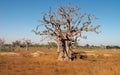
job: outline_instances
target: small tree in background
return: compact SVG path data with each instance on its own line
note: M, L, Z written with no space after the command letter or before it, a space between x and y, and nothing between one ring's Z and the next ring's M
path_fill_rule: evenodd
M14 51L14 47L10 44L5 44L5 42L4 38L0 38L0 51L8 51L6 52Z
M31 41L32 40L24 39L23 40L23 44L25 45L26 49L26 51L29 50L29 46L32 44Z
M52 12L51 8L48 13L43 13L43 19L39 22L41 22L41 26L43 26L43 29L42 27L40 31L39 28L40 25L36 27L37 28L33 30L34 33L38 35L47 35L51 36L57 43L59 56L58 54L58 60L62 61L65 60L71 60L72 58L72 48L71 46L72 42L76 42L79 37L83 38L87 38L86 37L82 35L82 32L86 31L87 32L94 32L99 33L95 30L97 29L101 26L100 25L92 26L91 25L92 20L94 20L97 18L93 15L92 15L84 13L80 13L80 7L78 6L71 7L71 5L63 6L59 5L61 6L58 6L55 12Z
M20 46L21 42L22 41L17 40L14 42L12 42L13 47Z
M4 45L5 41L4 39L0 38L0 50L3 50L4 49Z

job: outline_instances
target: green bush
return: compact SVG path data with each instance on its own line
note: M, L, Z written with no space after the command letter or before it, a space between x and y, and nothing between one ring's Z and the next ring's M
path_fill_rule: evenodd
M5 51L10 52L15 50L15 48L10 44L5 44L1 46L0 47L0 51Z
M120 47L118 46L106 46L106 49L120 49Z
M48 42L47 47L50 48L56 48L57 46L55 42Z
M16 40L15 42L12 42L12 46L17 47L15 46L20 46L20 41Z

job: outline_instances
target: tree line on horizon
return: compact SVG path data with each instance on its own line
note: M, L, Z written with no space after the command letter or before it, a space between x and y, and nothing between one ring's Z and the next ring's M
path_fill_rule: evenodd
M1 39L0 37L0 51L14 51L16 47L25 48L26 48L26 44L25 43L21 43L21 41L17 40L13 42L10 44L6 44L4 39ZM94 49L98 48L109 49L120 49L120 46L114 45L108 45L106 46L102 45L98 46L92 45L87 44L83 46L80 46L77 42L75 45L74 43L72 47L75 49L82 49L80 48L85 49ZM45 44L31 43L29 40L28 45L30 47L32 47L37 48L35 47L40 48L49 48L47 49L53 48L57 48L57 44L54 42L49 42L46 44Z

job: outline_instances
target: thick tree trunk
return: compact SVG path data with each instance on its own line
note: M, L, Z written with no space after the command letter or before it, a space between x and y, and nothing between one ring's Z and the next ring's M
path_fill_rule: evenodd
M59 52L58 59L60 61L65 61L69 60L69 58L66 52L62 50L62 51Z
M71 52L69 48L69 42L67 41L62 41L62 46L60 47L62 47L60 51L59 50L58 59L60 61L64 61L71 60Z
M60 49L60 45L61 44L57 43L57 53L59 53Z

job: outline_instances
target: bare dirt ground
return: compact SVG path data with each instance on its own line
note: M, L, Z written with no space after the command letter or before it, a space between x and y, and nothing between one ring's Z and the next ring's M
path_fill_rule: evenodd
M13 52L0 52L0 75L120 75L120 50L114 50L116 49L109 50L103 49L99 49L91 50L93 49L83 50L74 50L80 52L85 52L88 57L89 58L83 59L77 59L73 61L62 61L64 62L57 61L57 54L55 49L41 48L30 48L30 50L29 51L25 51L25 49L21 48L15 48L17 49Z

